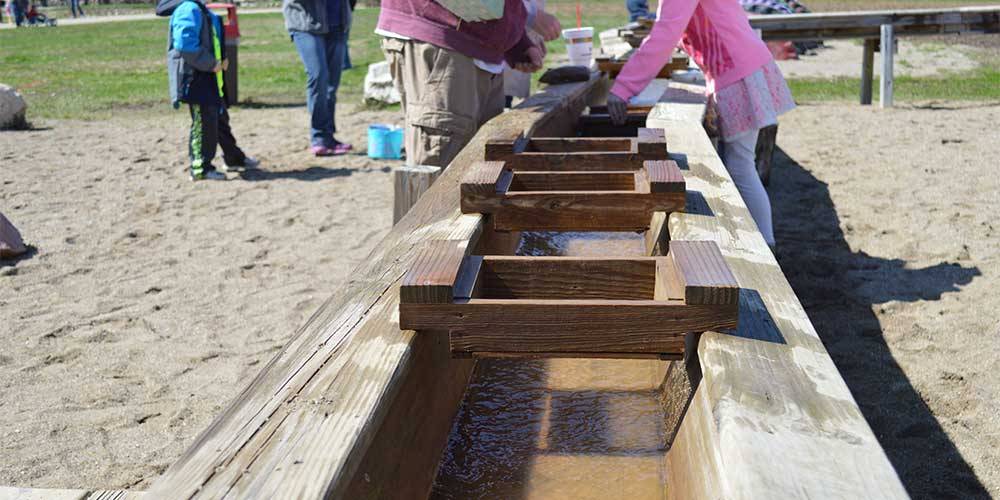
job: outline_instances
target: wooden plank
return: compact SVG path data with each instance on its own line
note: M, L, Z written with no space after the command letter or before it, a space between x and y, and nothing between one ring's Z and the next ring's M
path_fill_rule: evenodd
M137 500L144 497L144 492L125 490L95 490L73 489L32 488L0 486L0 500Z
M882 73L880 76L880 108L885 108L892 107L893 103L893 93L894 79L893 70L894 26L891 24L883 24L880 31L881 39L881 48Z
M737 304L739 299L739 286L716 244L710 241L679 241L675 240L670 243L669 256L673 259L675 273L684 289L684 299L687 304Z
M400 304L401 326L410 329L447 329L451 334L451 351L484 352L536 352L651 353L682 353L684 333L736 327L736 307L726 309L716 305L687 305L680 301L634 300L552 300L530 299L471 299L450 304Z
M696 353L702 376L667 457L666 473L668 499L713 498L740 499L773 498L801 499L820 498L908 498L899 480L760 233L701 125L702 105L670 103L658 106L649 116L649 126L664 128L672 150L685 155L689 169L684 174L689 189L703 193L712 215L673 213L669 218L671 239L716 241L739 285L756 293L741 293L740 325L734 334L704 333Z
M394 197L393 220L394 224L399 222L402 218L419 199L422 194L427 191L440 174L440 167L424 165L409 166L395 168L394 173Z
M639 153L645 158L649 160L658 160L668 158L668 153L666 139L662 129L640 128L637 135L637 148Z
M481 231L481 215L461 215L456 191L470 164L482 158L487 137L510 139L542 130L559 135L571 135L569 116L576 117L589 103L589 93L597 82L592 81L551 87L525 101L519 108L488 121L418 202L327 303L303 326L238 397L194 441L191 448L151 486L151 498L220 498L227 495L262 498L426 498L455 413L475 363L452 359L431 341L440 338L399 329L397 316L400 281L416 258L414 250L428 240L453 238L473 247Z
M937 35L945 34L1000 33L1000 6L978 6L940 9L919 9L855 12L835 12L750 16L751 26L762 31L764 40L804 40L846 38L879 38L880 26L887 24L893 26L897 36Z
M508 191L624 191L634 189L636 174L632 172L617 171L611 172L552 172L530 171L528 172L518 172L512 176Z
M404 277L400 289L400 302L409 303L450 303L454 296L454 288L465 254L464 247L467 243L459 241L439 240L428 242L421 248L412 266Z
M565 192L508 192L492 206L486 204L478 205L479 210L494 214L495 229L503 231L529 231L534 230L561 231L646 231L652 212L662 211L671 212L684 209L685 194L676 192L642 194L631 191L569 191Z
M548 138L534 138L529 140L524 151L529 152L558 153L593 152L636 152L635 139L626 137L606 138L577 138L573 137L559 138L552 137Z
M648 300L653 298L656 261L652 258L644 258L540 257L506 256L487 256L483 261L479 282L479 297L498 299L530 298L535 299L563 299Z
M666 160L664 161L649 161L645 162L644 167L647 174L650 185L650 192L655 193L686 193L686 186L683 176L677 164L672 160Z
M533 152L526 152L507 155L493 155L487 156L487 160L498 161L504 161L508 168L516 171L527 170L556 171L598 171L621 170L636 170L640 169L645 158L638 153L617 151L611 152L575 152L555 153Z
M863 43L863 53L861 77L860 105L870 105L872 101L873 81L873 72L874 56L876 40L871 38L866 38Z

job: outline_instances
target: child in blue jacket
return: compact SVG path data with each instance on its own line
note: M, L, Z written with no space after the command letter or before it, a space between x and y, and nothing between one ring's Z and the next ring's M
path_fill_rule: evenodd
M212 163L218 145L223 149L224 171L258 168L259 161L246 155L237 145L229 124L229 117L225 104L225 92L222 73L229 64L224 55L225 40L221 19L205 7L201 0L161 0L157 6L157 14L163 16L170 15L167 63L172 105L177 108L181 102L188 103L192 120L189 143L190 175L192 180L226 180L225 174L216 170Z

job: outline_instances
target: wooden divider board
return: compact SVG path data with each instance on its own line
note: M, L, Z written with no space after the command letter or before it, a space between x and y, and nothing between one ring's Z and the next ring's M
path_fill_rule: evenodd
M400 328L423 331L448 330L453 355L540 356L630 358L645 356L678 359L683 355L686 333L736 327L739 289L714 243L672 241L667 257L599 258L498 256L468 256L451 242L431 242L420 252L415 265L404 278L400 291Z
M689 169L685 173L688 189L702 193L713 216L675 213L668 218L671 239L715 240L741 288L740 325L735 334L704 333L697 348L702 377L667 457L668 499L715 498L738 499L780 498L784 499L853 498L905 499L907 494L779 267L701 125L704 102L702 87L671 83L670 103L658 105L649 116L648 125L665 128L672 149L683 154Z
M493 139L486 143L485 161L506 161L507 168L517 171L533 170L548 171L570 170L577 171L640 170L646 160L664 160L668 158L667 146L662 130L640 129L637 137L565 138L527 138L521 137L515 140Z
M643 231L647 229L652 214L657 211L670 212L684 210L686 197L683 178L675 162L667 161L646 161L641 171L620 171L546 172L540 171L512 172L507 169L505 161L476 162L460 185L461 207L463 213L481 213L493 215L495 229L503 231Z
M226 496L254 498L426 498L454 416L474 366L472 360L450 359L447 342L398 329L398 305L400 280L414 262L414 248L429 240L446 239L470 249L482 233L482 215L461 215L455 193L468 165L482 158L484 145L489 137L514 139L520 135L568 135L579 113L590 103L590 92L599 80L586 82L552 86L526 100L520 107L488 122L431 187L354 272L351 279L309 320L248 386L149 489L147 498L221 498Z

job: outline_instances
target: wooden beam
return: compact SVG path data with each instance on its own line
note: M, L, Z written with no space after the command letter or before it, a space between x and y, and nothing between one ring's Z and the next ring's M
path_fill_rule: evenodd
M971 7L850 12L833 12L798 14L764 15L750 16L751 27L761 30L764 40L805 40L847 38L879 38L881 25L893 25L896 36L984 33L1000 33L1000 5Z
M440 174L441 167L422 165L407 165L394 169L394 195L393 224L398 223L409 210L430 187Z
M863 53L861 77L860 102L861 105L870 105L872 101L874 53L875 51L876 39L870 38L865 38L863 44Z
M547 230L552 231L646 231L652 213L658 211L669 212L683 210L686 198L683 178L677 165L671 161L648 162L639 172L506 172L506 162L477 162L463 182L460 191L463 213L480 213L493 215L495 229L503 231ZM633 178L625 183L623 174ZM590 189L579 190L582 186Z
M893 96L894 78L893 71L894 45L895 39L894 34L894 26L891 24L883 24L881 27L881 49L882 73L880 77L880 108L885 108L892 107L893 103Z
M715 240L732 273L744 289L740 295L740 325L733 334L710 332L701 335L696 357L702 376L666 460L667 499L714 498L741 499L772 498L803 499L831 497L901 499L909 498L897 476L759 231L700 123L703 110L694 105L672 103L659 106L649 115L648 125L664 128L672 150L685 154L689 169L684 173L689 188L703 194L712 215L671 213L668 227L672 240Z
M687 304L717 304L734 305L738 303L739 295L739 286L715 243L706 241L671 241L669 255L672 259L675 273L684 289L684 299Z
M433 239L465 241L472 248L482 232L482 216L460 214L457 188L469 165L481 159L487 137L531 136L540 130L569 136L574 119L587 105L596 81L552 86L528 99L519 108L488 121L432 186L327 303L303 326L238 397L194 441L191 447L150 487L149 498L220 498L228 495L263 498L427 498L452 421L474 365L472 361L451 359L445 337L400 330L397 317L401 281L416 257L414 249Z

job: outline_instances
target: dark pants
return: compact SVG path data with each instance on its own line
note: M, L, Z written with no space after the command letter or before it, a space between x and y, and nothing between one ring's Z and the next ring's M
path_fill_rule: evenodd
M212 105L189 104L192 121L190 130L189 153L192 174L197 176L207 171L215 170L212 161L216 155L217 147L222 147L225 164L232 166L243 166L246 156L238 146L230 128L228 111L223 107Z
M293 32L292 37L307 74L307 104L311 119L311 145L330 147L335 145L334 135L336 131L335 120L336 96L345 62L346 62L347 34L341 27L330 27L330 33L323 35L319 35L302 32Z
M640 18L646 18L655 17L650 15L647 0L626 0L626 6L629 13L629 21L633 22Z
M70 0L70 4L71 12L72 16L75 18L79 16L84 16L84 12L80 4L80 0Z

